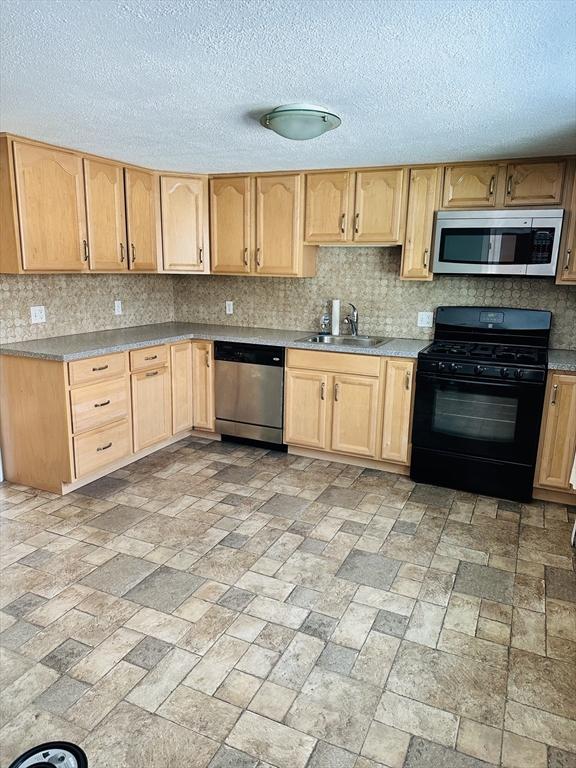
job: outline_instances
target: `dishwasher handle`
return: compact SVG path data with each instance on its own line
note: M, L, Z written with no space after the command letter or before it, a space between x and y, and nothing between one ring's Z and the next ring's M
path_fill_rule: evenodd
M279 367L284 367L285 351L283 348L264 345L229 342L220 342L216 341L214 344L214 357L215 361L221 361Z

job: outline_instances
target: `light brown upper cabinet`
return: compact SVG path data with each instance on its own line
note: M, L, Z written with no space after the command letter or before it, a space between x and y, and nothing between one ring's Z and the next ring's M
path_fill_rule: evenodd
M156 271L158 267L159 241L159 223L158 176L154 173L126 167L125 174L127 227L130 268L135 271Z
M428 280L433 278L430 269L434 218L434 214L438 207L441 187L442 169L438 167L428 168L423 167L410 169L410 176L406 230L403 247L401 277L407 279Z
M82 160L77 155L48 147L25 143L13 142L16 193L23 271L83 271L88 269L89 252L87 235Z
M540 438L539 465L537 472L537 485L568 492L573 490L570 485L569 480L576 450L576 374L555 372L548 378L547 391L547 403L544 407L543 421Z
M572 170L572 180L571 191L569 195L565 215L564 230L562 238L557 277L557 282L567 284L576 283L576 163L574 162Z
M344 171L307 174L306 189L306 219L305 228L306 242L315 243L339 242L343 243L398 244L402 242L407 190L407 170L402 168L390 168L361 171Z
M211 180L211 256L213 273L299 277L315 274L314 248L304 246L303 215L303 180L301 174L278 174L253 177L219 177Z
M210 183L211 217L210 221L212 272L216 273L231 274L247 273L251 272L250 259L251 235L251 179L247 175L238 177L222 177L212 179Z
M449 166L445 168L443 203L444 208L474 208L494 207L496 198L496 187L500 167L496 164L481 165L471 164L469 165L461 165Z
M313 243L346 242L349 238L349 233L352 217L352 212L354 197L354 173L349 171L313 173L306 174L305 241Z
M89 263L91 269L105 271L124 271L128 269L123 168L116 164L86 158L83 160L89 249Z
M160 180L163 259L164 270L169 271L208 273L210 268L208 222L208 182L206 177L188 177L162 176Z
M565 161L557 162L543 162L508 164L506 172L506 186L504 203L506 206L557 205L561 204L565 166Z

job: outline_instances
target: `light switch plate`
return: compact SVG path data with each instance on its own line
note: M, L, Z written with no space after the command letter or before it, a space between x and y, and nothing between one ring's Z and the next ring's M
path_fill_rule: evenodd
M433 312L418 312L418 318L417 323L418 327L429 328L433 327Z
M122 315L123 310L122 309L122 301L120 300L115 300L114 305L114 314L117 315Z
M232 315L234 311L234 302L232 301L226 301L225 304L225 309L226 315Z
M32 306L30 309L31 321L32 324L42 323L46 323L46 319L45 306L41 305L36 306Z

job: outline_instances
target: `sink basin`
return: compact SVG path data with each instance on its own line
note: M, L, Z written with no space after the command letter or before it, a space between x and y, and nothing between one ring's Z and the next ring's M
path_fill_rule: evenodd
M385 337L365 336L346 336L323 334L319 334L297 340L306 343L316 343L320 345L333 345L366 348L377 347L389 340Z

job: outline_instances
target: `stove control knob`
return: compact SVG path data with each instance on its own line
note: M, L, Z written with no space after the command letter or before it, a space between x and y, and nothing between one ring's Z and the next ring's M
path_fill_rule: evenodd
M500 374L502 378L508 378L510 374L510 371L506 368L501 368L500 370Z
M438 369L439 370L441 371L445 369L445 364L443 361L439 361L437 365Z
M524 370L520 369L516 369L514 374L516 379L522 379L524 376Z
M480 365L476 365L474 368L474 373L477 375L482 375L484 372L484 367Z
M459 365L453 362L449 364L449 370L452 372L456 372L460 367Z

